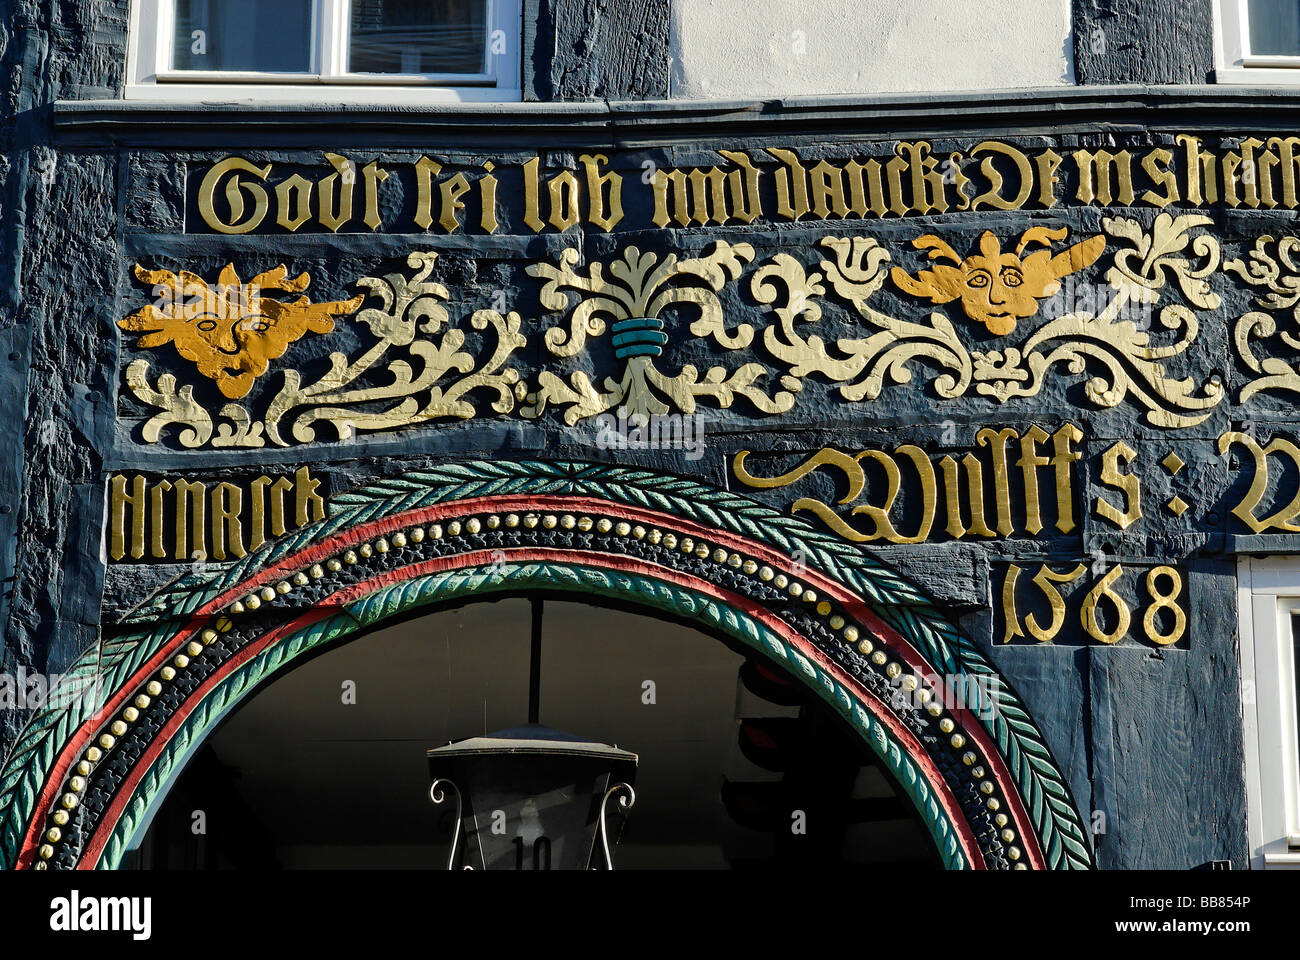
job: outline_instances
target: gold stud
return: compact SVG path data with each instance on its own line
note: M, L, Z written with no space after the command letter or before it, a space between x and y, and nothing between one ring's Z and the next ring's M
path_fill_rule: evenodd
M170 666L165 666L160 671L160 676L163 681L170 681L175 678L176 673L174 668Z
M950 740L951 746L955 749L961 749L965 744L965 737L959 733L953 735Z
M276 592L282 595L288 594L292 589L292 585L287 581L280 581L275 588Z
M447 535L453 537L460 536L462 529L462 525L459 520L452 520L447 525Z
M693 551L695 545L693 539L685 537L680 540L680 549L685 553L689 553Z
M74 768L78 774L84 777L89 775L93 768L89 762L83 759L79 761Z
M314 579L319 579L323 577L325 573L324 568L319 564L313 564L308 572L310 577Z
M949 718L945 718L939 722L939 728L942 733L947 734L951 733L954 730L955 726L954 722Z
M710 550L708 544L704 543L699 543L694 550L694 554L703 560L709 556Z
M192 641L187 644L186 649L187 653L192 657L200 655L202 652L202 645L194 641Z
M864 638L858 644L857 648L860 653L864 655L870 655L875 647L870 639Z
M544 529L550 530L555 529L558 523L558 516L547 514L542 517L542 525Z
M582 516L577 521L577 527L579 531L585 533L591 531L594 525L594 521L589 516Z
M1176 453L1172 451L1161 460L1162 464L1171 475L1175 475L1184 467L1184 462Z
M571 530L576 526L577 520L572 514L565 514L560 519L560 524L563 529L567 530Z
M66 825L70 820L69 813L65 810L58 810L53 813L52 818L55 823L61 826Z
M162 684L155 680L150 680L144 687L144 692L148 694L152 697L155 697L162 692Z
M637 525L632 528L632 534L633 538L639 540L644 539L647 533L646 528L640 525Z
M886 654L883 650L877 650L871 657L872 662L878 666L882 666L887 662L888 658Z
M358 554L353 550L350 549L345 552L342 558L344 563L348 565L354 565L359 562Z
M799 582L791 582L788 586L788 592L790 596L797 598L801 596L804 588Z
M205 628L200 635L202 641L207 644L210 644L216 640L218 635L215 629L209 628Z
M902 677L900 684L903 690L910 692L916 689L918 685L918 681L916 675L909 674Z
M1007 843L1011 843L1015 841L1016 837L1015 832L1009 829L1003 829L1000 835L1003 841Z
M843 631L843 636L847 642L852 643L858 639L860 633L858 629L855 625L847 625Z
M411 530L410 534L410 538L412 542L417 544L422 542L426 534L424 527L416 527Z
M255 595L251 595L245 598L244 605L250 610L256 610L260 608L261 602L259 598Z
M837 630L841 629L845 623L843 616L835 615L830 617L829 621L829 625L832 629Z
M72 776L69 781L69 789L74 792L80 793L84 789L86 781L82 776Z
M932 717L939 717L943 711L942 707L937 703L930 703L926 705L926 712Z
M427 532L430 539L434 540L438 540L442 539L444 532L443 527L439 524L433 524L428 527Z
M990 797L986 802L986 807L991 811L997 811L1000 807L1000 801L995 797Z
M620 537L627 537L631 531L631 525L624 521L620 521L615 526L614 530L616 535Z
M505 523L507 528L513 528L518 527L521 518L516 514L512 513L506 516Z
M1021 852L1018 847L1012 846L1007 849L1007 855L1010 860L1017 861L1021 858Z
M529 529L535 529L541 519L534 513L529 513L524 515L523 522L525 527Z
M179 654L174 658L173 662L177 668L183 669L187 667L189 663L189 657L184 654Z
M223 633L228 631L232 628L233 624L231 620L225 617L219 617L215 624L218 631Z
M465 524L465 530L470 534L478 534L481 530L481 521L477 518L469 518Z
M779 589L784 589L790 581L784 574L776 574L773 580L773 585Z
M726 562L728 555L727 551L719 547L713 551L712 559L717 563L722 563Z
M150 698L146 695L142 694L135 697L134 704L137 708L142 710L148 708L151 702Z
M97 763L102 758L102 754L99 748L92 746L85 751L85 758L92 763Z
M236 615L244 613L246 608L241 601L236 601L230 606L230 611Z
M75 809L78 804L78 799L76 795L71 793L67 793L62 796L60 800L61 805L66 809L69 810Z
M992 794L995 789L994 784L990 781L984 780L980 782L978 787L979 791L987 796Z
M971 751L966 751L961 758L964 765L971 766L978 760L977 754Z
M886 668L885 672L887 677L891 679L896 679L901 675L902 670L899 664L895 662L890 662Z
M133 722L139 718L139 711L134 707L127 707L123 712L124 719L128 722Z
M121 719L111 722L109 729L112 734L118 737L122 736L128 731L128 724Z
M259 592L260 600L267 602L272 602L276 597L276 590L270 586L264 586Z
M816 605L816 612L821 616L827 616L832 609L830 604L826 601L822 601Z
M46 843L40 847L37 854L44 860L50 859L54 854L54 848Z
M1009 821L1005 814L999 813L994 818L995 824L999 827L1004 827Z
M33 867L34 871L45 871L49 868L45 861L40 861L35 863Z
M746 559L742 564L741 569L744 574L749 575L753 575L758 569L758 565L753 559Z
M408 541L405 533L401 531L397 531L391 538L393 547L402 548L407 546ZM489 525L495 528L496 524L499 522L495 516L489 519Z
M293 578L293 583L297 586L301 587L309 583L309 579L305 573L298 571Z
M57 843L62 837L62 831L57 827L52 827L45 834L46 839L51 843Z

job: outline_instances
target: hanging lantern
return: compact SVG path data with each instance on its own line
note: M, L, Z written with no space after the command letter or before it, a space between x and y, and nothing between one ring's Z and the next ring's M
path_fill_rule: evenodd
M483 736L461 740L427 751L432 784L429 795L436 805L455 800L455 820L448 869L613 869L607 808L615 806L622 822L635 801L633 786L638 755L607 744L591 742L535 723Z

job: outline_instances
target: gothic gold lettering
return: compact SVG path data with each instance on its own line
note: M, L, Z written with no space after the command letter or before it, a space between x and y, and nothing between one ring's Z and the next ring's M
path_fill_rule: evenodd
M987 427L977 431L976 440L980 446L989 446L992 454L994 487L998 521L997 532L1004 537L1010 536L1013 530L1010 506L1009 481L1006 442L1018 439L1018 432L1010 428L999 430Z
M264 181L271 175L271 163L259 167L240 157L229 157L211 167L204 176L198 189L198 205L201 216L210 228L224 234L243 234L255 229L264 219L268 209L267 191L259 184L240 181L239 172L251 174ZM214 194L224 179L224 193L230 210L230 222L223 221L214 209ZM244 191L253 199L253 208L248 217L244 218L245 205Z
M1073 155L1078 168L1079 184L1076 198L1083 203L1095 203L1105 206L1117 203L1123 206L1131 206L1135 200L1132 184L1131 155L1126 149L1114 153L1104 150L1091 151L1077 150Z
M1142 516L1140 500L1140 480L1135 473L1121 473L1120 464L1128 465L1136 458L1137 453L1123 441L1119 441L1103 452L1100 482L1124 493L1125 503L1123 510L1098 495L1095 505L1096 514L1124 530Z

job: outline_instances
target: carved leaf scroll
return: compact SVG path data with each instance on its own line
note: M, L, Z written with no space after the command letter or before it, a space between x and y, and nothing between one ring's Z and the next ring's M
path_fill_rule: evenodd
M1196 230L1211 223L1205 216L1159 214L1149 228L1125 217L1103 219L1104 234L1070 244L1066 229L1030 228L1011 257L1037 271L1021 313L1028 315L1065 272L1092 264L1113 244L1113 258L1096 308L1061 311L1006 345L986 350L972 349L944 310L920 319L895 316L876 303L890 276L906 291L921 281L890 266L891 252L870 236L823 237L816 269L783 251L756 265L741 284L756 255L748 243L715 242L703 255L687 259L628 246L608 259L584 265L574 248L526 269L540 282L538 306L561 316L541 337L545 354L563 361L587 352L594 338L609 336L619 368L599 377L584 370L540 369L526 381L513 363L527 343L520 313L476 310L463 328L450 322L447 287L431 278L437 253L412 252L405 272L360 279L368 304L349 319L374 339L361 354L330 353L327 370L310 384L298 369L288 367L260 417L239 403L227 403L214 415L170 372L150 383L148 362L139 358L127 366L126 388L155 413L141 426L144 442L157 443L169 428L181 446L250 447L314 442L323 423L343 441L363 432L398 430L431 421L477 417L485 394L491 413L536 419L553 406L570 426L615 409L638 416L695 412L702 403L728 409L741 399L762 417L790 412L809 377L830 384L850 404L878 399L887 388L927 377L927 388L944 401L977 395L999 403L1039 395L1054 376L1082 377L1083 400L1102 409L1133 401L1153 427L1178 428L1201 423L1224 396L1222 383L1171 374L1170 363L1183 363L1200 330L1195 309L1217 309L1221 301L1209 283L1221 260L1218 240ZM1225 267L1265 290L1257 302L1269 309L1296 306L1300 293L1294 257L1300 242L1288 237L1270 254L1262 237L1248 266L1234 260ZM1278 387L1300 390L1300 372L1277 358L1255 356L1248 341L1275 333L1272 316L1254 311L1241 318L1236 331L1237 351L1261 378L1242 393ZM741 363L669 366L664 350L684 340L665 331L679 323L716 352L747 354ZM821 333L827 295L848 305L861 332L832 339ZM741 318L728 315L729 306L744 292L761 308ZM1020 258L1022 247L1061 242L1061 253L1039 250ZM952 251L940 237L915 240L924 248ZM1169 288L1176 287L1184 301L1158 306ZM1283 342L1300 347L1300 337L1282 332Z
M1300 351L1300 268L1295 256L1300 250L1300 238L1290 236L1277 239L1265 234L1257 239L1246 260L1237 259L1224 263L1224 271L1235 274L1256 290L1254 304L1263 310L1247 312L1237 319L1233 332L1234 347L1249 370L1258 375L1242 387L1238 400L1242 403L1261 391L1284 391L1300 393L1300 362L1287 360L1277 356L1258 355L1252 341L1264 342L1274 337L1292 351ZM1290 329L1281 328L1273 313L1291 309Z

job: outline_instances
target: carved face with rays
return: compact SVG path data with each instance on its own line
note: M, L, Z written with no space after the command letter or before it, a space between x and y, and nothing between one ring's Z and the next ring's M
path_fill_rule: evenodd
M1067 228L1035 227L1025 230L1013 252L1003 252L999 241L990 230L980 237L979 250L963 260L946 242L931 233L912 241L916 249L929 249L929 260L948 259L951 264L939 263L912 276L896 266L891 272L892 281L903 291L938 304L960 299L967 317L985 325L994 335L1006 335L1014 329L1017 319L1029 317L1037 312L1040 301L1059 291L1061 278L1085 268L1097 260L1106 246L1104 235L1093 236L1053 255L1050 245L1066 237ZM1024 250L1033 244L1047 248L1022 256Z
M282 356L290 345L308 333L329 333L334 327L333 316L353 312L365 298L360 295L348 301L311 303L305 295L290 303L263 296L264 291L301 292L310 282L307 273L289 279L284 264L259 274L246 284L241 282L231 263L223 267L216 284L210 285L195 273L146 270L137 264L133 272L141 282L153 285L155 301L117 322L122 329L141 334L135 346L149 348L171 343L180 355L195 364L200 374L213 380L226 398L237 399L247 396L255 379L267 371L269 362Z

